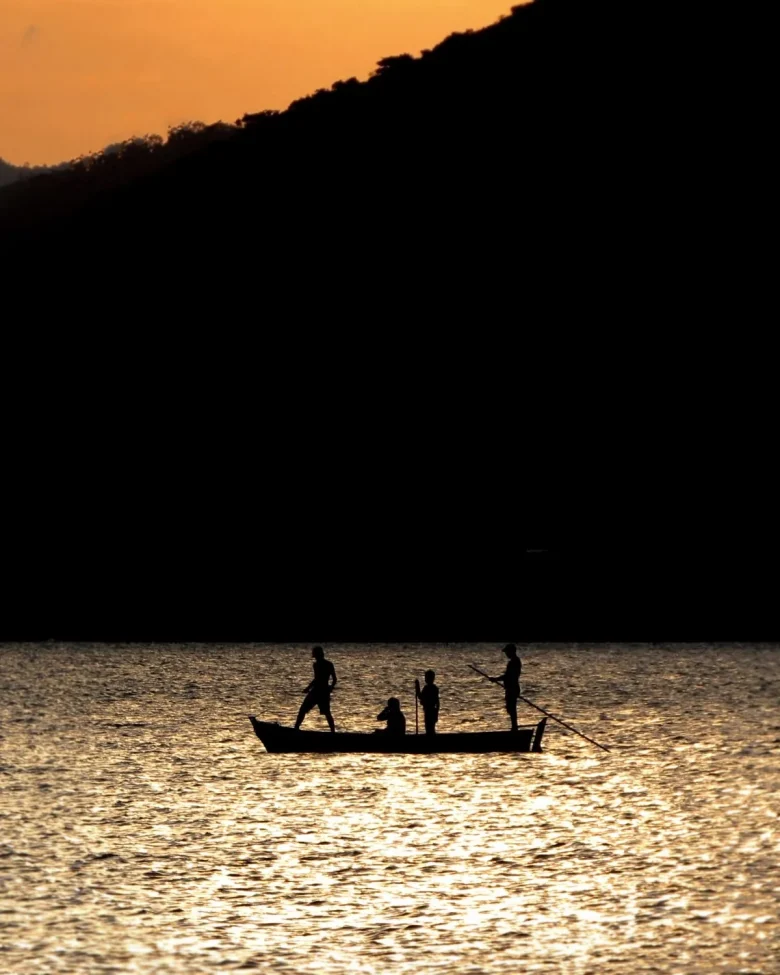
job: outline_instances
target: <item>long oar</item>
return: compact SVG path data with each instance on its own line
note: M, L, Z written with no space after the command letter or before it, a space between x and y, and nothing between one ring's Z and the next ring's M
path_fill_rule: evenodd
M605 751L609 752L611 750L606 746L602 745L565 722L548 711L532 702L519 694L519 698L542 713L556 721L564 727ZM473 665L467 665L473 670L482 676L494 683L496 682L486 673Z

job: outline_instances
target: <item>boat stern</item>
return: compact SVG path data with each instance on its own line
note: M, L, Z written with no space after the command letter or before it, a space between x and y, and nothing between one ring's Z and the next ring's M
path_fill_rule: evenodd
M534 733L533 741L531 751L537 753L542 751L541 745L546 725L547 719L545 716L538 724Z

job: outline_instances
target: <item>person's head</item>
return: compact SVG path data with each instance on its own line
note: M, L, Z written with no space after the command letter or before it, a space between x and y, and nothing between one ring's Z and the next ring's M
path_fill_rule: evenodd
M515 644L507 644L503 649L503 653L509 658L513 657L517 655L517 650Z
M400 700L394 697L390 697L392 698L388 699L387 706L388 710L400 710Z
M316 659L321 661L324 657L324 652L322 646L315 646L312 650L312 656Z
M435 672L429 669L425 673L425 680L426 684L433 684L435 679Z

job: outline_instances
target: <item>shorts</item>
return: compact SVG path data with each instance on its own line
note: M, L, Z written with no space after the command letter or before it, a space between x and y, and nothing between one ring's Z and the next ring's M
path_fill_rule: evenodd
M329 693L314 690L308 693L302 705L303 713L307 713L317 706L321 714L325 715L330 712L330 697Z

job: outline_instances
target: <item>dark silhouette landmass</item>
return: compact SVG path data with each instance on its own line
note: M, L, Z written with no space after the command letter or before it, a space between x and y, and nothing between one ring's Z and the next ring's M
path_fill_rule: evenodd
M166 141L148 140L0 190L0 232L4 293L3 392L19 382L4 411L2 566L4 632L60 638L337 639L750 639L778 634L777 508L772 491L774 358L749 331L775 305L769 279L774 40L770 8L751 2L700 7L591 0L535 0L490 27L449 37L428 53L385 58L369 81L341 81L280 111L244 116L239 125L189 126ZM541 543L558 557L525 553Z
M56 166L32 166L28 164L17 166L11 164L0 158L0 190L5 186L38 176L64 170L70 168L71 163L62 163Z
M220 123L209 125L192 121L170 129L165 139L157 134L130 138L124 142L111 145L101 151L52 167L15 167L0 160L0 186L8 187L0 197L0 211L6 231L16 230L18 242L26 237L34 239L52 232L56 233L59 222L66 221L70 232L78 232L81 220L88 221L90 208L98 202L100 206L110 206L116 192L215 142L225 139L237 131L237 126Z
M531 284L538 273L555 289L546 300L558 302L562 272L569 288L594 289L591 272L610 275L618 291L646 281L646 260L656 263L655 277L674 273L667 265L682 257L680 233L703 241L738 219L728 187L719 179L727 160L755 155L760 97L768 65L746 53L762 43L755 8L713 5L699 13L599 0L536 0L485 29L450 36L430 51L384 58L368 81L348 79L293 103L286 111L245 115L236 125L188 126L168 139L131 140L121 151L80 160L70 169L13 184L0 193L2 243L19 257L84 260L116 284L173 265L207 273L223 287L253 290L262 275L269 298L284 282L307 274L338 292L345 276L414 294L416 276L423 275L429 297L438 271L468 271L460 281L520 276ZM700 273L702 254L687 254L686 277ZM752 187L745 185L740 204L747 203ZM660 260L659 234L668 249Z
M20 172L20 168L7 163L2 159L0 159L0 188L11 183L16 182L19 178Z

